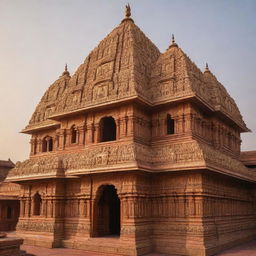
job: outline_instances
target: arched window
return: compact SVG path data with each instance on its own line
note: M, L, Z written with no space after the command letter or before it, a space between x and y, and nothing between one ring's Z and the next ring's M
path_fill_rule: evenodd
M47 136L43 139L42 144L42 152L49 152L53 150L53 141L52 137L48 136Z
M71 142L72 144L77 143L77 130L74 124L71 128Z
M113 117L105 117L101 119L100 124L100 130L101 132L100 141L103 142L116 140L116 125L115 121Z
M34 207L33 211L33 215L38 216L41 214L41 208L42 200L40 195L38 194L40 193L36 193L33 198L33 203Z
M168 114L167 117L167 134L174 134L175 132L175 126L174 119L172 119L170 114Z

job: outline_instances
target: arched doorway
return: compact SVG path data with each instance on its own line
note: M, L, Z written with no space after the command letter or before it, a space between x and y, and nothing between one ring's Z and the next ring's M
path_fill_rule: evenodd
M41 207L42 201L41 197L39 193L36 193L33 198L33 205L34 203L33 211L33 215L35 216L39 216L41 213Z
M112 185L104 185L99 188L97 199L96 198L94 209L94 230L93 234L98 237L105 236L120 236L120 200L117 195L116 188Z

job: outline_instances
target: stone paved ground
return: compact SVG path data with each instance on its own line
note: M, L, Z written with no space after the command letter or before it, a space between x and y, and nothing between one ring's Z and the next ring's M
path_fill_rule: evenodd
M109 254L108 255L104 254L87 252L80 250L68 249L58 248L50 249L39 247L23 245L21 250L26 250L27 254L26 256L113 256ZM238 246L231 248L233 249L226 250L221 253L220 253L215 256L256 256L256 240L253 241L239 246ZM162 254L147 254L149 255L144 255L147 256L165 256Z

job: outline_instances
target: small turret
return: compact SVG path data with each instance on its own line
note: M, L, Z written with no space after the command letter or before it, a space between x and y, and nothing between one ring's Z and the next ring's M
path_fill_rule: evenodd
M172 38L171 45L170 44L169 48L175 47L178 47L177 42L176 44L174 34L172 34Z
M70 74L67 67L67 64L65 64L65 69L63 73L62 72L62 76L66 76L64 75L70 76Z
M208 63L206 63L205 70L204 72L210 72L208 65Z

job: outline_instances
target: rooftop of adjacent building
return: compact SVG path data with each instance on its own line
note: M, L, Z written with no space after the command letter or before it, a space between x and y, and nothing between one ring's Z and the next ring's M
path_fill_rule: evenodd
M252 168L256 168L256 151L243 151L245 152L241 152L240 159L247 167Z
M3 167L11 168L15 167L15 164L11 161L10 157L8 160L0 160L0 168Z

